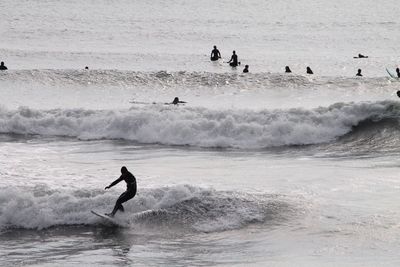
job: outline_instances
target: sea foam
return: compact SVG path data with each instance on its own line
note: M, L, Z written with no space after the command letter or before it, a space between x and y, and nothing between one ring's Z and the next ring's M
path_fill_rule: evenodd
M256 149L292 145L303 145L323 143L329 142L352 131L353 127L366 120L377 121L390 118L398 118L400 111L400 106L397 102L389 101L379 102L339 103L326 107L322 107L308 110L300 108L255 111L247 110L214 110L203 108L196 108L156 105L150 105L143 107L135 107L125 110L95 110L73 109L36 110L24 107L14 110L0 109L0 132L7 134L56 136L72 137L84 140L109 139L123 139L145 144L184 145L203 147L215 147L249 149Z
M125 212L116 214L115 221L121 226L127 227L144 225L156 227L161 224L177 230L183 230L209 232L240 228L252 223L261 223L267 220L281 220L285 213L289 213L291 209L289 204L275 196L263 195L252 195L242 192L220 191L185 185L176 185L176 186L147 189L143 188L134 198L124 204ZM111 210L118 195L115 191L106 191L84 189L75 190L69 189L55 190L43 185L31 187L0 188L0 230L16 228L27 229L43 229L55 226L86 225L98 225L106 222L89 211L107 212Z

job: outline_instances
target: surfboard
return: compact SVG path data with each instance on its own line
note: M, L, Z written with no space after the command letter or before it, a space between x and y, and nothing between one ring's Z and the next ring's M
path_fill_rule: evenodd
M117 223L113 218L108 216L104 214L99 213L95 211L91 210L91 214L92 213L105 220L116 225L117 225Z
M392 73L386 68L387 73L388 73L391 78L397 78L399 77L395 77L397 76Z

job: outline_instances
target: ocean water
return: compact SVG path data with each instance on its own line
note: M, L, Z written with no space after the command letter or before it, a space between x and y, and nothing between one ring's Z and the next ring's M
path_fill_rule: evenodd
M170 0L166 1L104 0L71 1L3 0L0 4L0 58L10 70L0 72L0 266L399 266L400 238L400 146L400 105L396 93L400 88L400 82L388 76L385 67L392 71L400 65L399 45L400 9L397 1L306 1L241 1L216 1ZM125 203L125 213L117 213L115 226L95 216L90 211L109 212L125 187L122 183L105 192L104 187L120 176L120 166L126 166L137 178L138 192L135 198ZM242 65L234 70L227 65L232 50L236 50ZM217 45L223 56L219 62L209 62L212 45ZM176 96L187 103L176 106L168 105ZM250 74L241 73L244 64L250 65ZM283 74L285 65L291 66L292 74ZM314 75L305 75L307 65L313 69ZM359 53L370 56L365 59L353 59ZM360 67L365 77L354 77Z

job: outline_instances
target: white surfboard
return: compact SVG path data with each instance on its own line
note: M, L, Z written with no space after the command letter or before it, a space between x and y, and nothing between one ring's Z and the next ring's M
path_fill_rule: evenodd
M391 78L399 78L397 76L392 73L386 68L387 73L388 73Z
M91 210L91 214L92 213L109 222L113 223L113 224L117 225L117 222L111 217L101 213L99 213L95 211Z

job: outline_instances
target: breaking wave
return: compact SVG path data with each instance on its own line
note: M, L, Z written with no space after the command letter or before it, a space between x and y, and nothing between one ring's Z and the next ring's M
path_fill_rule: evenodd
M293 210L288 203L273 195L251 195L244 193L228 191L219 191L184 185L179 186L167 187L152 189L142 189L134 199L124 204L125 213L118 213L114 220L121 226L158 225L169 226L192 231L211 232L242 228L252 223L273 222L279 223L288 214ZM106 222L89 212L93 210L104 212L111 210L118 195L112 191L107 193L99 190L53 190L43 185L32 187L0 188L0 230L17 228L28 229L43 229L55 226L82 225L98 225Z
M361 123L368 121L370 125L383 120L391 120L397 124L400 113L400 103L392 101L381 102L339 103L326 107L311 109L296 108L284 110L264 110L260 111L240 110L211 110L204 108L192 108L157 105L151 105L144 107L136 107L126 110L113 111L105 110L65 109L45 110L38 110L22 107L16 110L0 109L0 132L4 134L59 136L77 138L82 140L115 139L127 140L145 144L180 145L203 147L214 147L248 149L258 149L283 146L327 143L352 132Z

